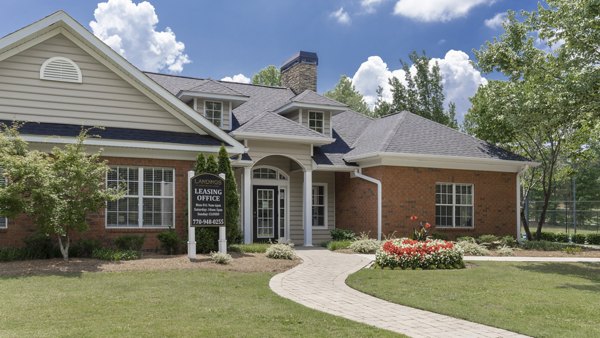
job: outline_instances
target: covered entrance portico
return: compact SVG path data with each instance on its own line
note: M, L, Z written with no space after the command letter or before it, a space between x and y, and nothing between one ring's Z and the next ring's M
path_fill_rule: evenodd
M312 168L307 168L300 162L288 156L280 155L270 155L264 157L252 165L244 167L241 189L242 195L242 211L244 243L275 241L290 241L311 247L313 243L312 224Z

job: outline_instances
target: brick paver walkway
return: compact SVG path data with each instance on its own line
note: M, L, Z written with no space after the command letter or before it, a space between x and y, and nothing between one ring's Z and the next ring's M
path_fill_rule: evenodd
M347 276L366 266L372 260L366 255L354 255L334 253L327 250L318 248L306 249L301 248L296 252L303 260L302 264L292 269L273 277L270 282L271 289L279 295L314 309L413 337L526 337L512 332L408 307L388 302L359 292L347 286L345 282Z

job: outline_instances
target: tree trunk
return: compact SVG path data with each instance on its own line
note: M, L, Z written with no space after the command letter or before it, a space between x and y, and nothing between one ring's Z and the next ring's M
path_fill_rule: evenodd
M532 236L530 230L527 218L526 217L524 209L521 209L521 218L526 235L527 240L532 240ZM521 239L516 239L519 240Z
M536 232L536 240L540 241L541 237L542 228L545 222L547 211L549 205L549 201L551 194L551 189L548 189L548 190L544 192L544 202L540 216Z
M65 245L63 245L62 236L60 235L58 235L59 247L64 260L67 261L69 260L69 252L70 240L68 235L64 236L66 237L66 241Z

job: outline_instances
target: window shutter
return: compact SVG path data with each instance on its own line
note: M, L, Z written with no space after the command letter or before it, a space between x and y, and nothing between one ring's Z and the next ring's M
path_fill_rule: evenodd
M54 81L78 83L82 83L82 74L80 69L76 63L71 60L67 58L61 57L52 57L44 62L41 67L40 72L40 79Z

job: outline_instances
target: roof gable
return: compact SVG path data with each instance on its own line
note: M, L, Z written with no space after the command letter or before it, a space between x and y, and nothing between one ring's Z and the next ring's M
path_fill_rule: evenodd
M59 11L47 17L0 39L0 62L58 34L62 34L132 86L162 107L166 111L194 131L201 134L206 133L230 145L229 151L233 153L240 153L244 151L244 147L229 135L202 117L162 87L156 83L101 41L63 11Z

